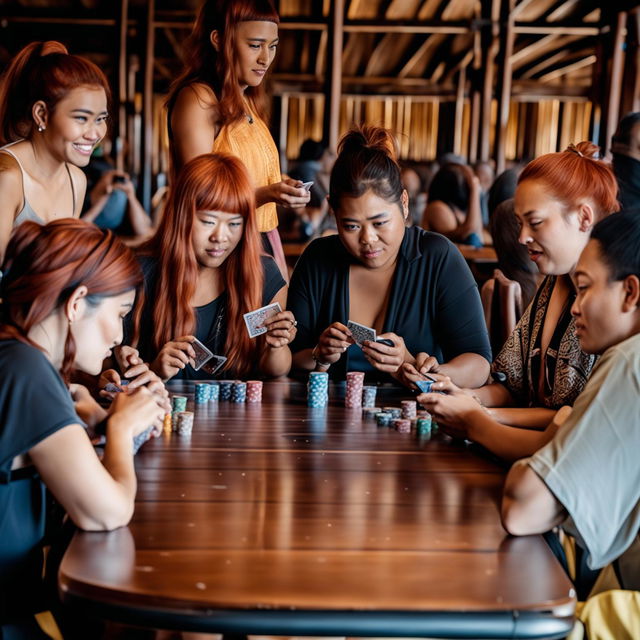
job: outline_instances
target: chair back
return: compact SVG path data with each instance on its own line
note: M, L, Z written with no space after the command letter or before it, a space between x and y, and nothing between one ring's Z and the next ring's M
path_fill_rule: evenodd
M500 351L505 341L513 331L523 311L522 304L522 292L520 284L516 281L508 279L500 269L495 269L493 277L482 286L481 293L481 298L486 323L494 356Z

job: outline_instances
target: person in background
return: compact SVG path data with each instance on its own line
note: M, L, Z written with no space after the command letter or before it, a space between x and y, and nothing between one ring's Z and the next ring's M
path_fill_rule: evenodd
M623 208L627 210L640 208L640 112L633 112L623 117L612 137L611 151L613 156L612 165L619 187L619 199Z
M144 386L130 393L121 393L114 399L106 420L106 442L102 461L97 456L73 401L82 402L85 398L73 397L67 385L73 368L97 376L104 359L123 337L123 318L130 309L143 276L134 256L112 233L78 220L62 219L43 225L27 220L16 229L8 245L0 288L2 315L0 329L0 477L0 636L34 638L42 637L31 615L43 609L46 596L42 581L43 547L48 489L78 528L94 531L108 530L127 525L133 513L136 484L132 448L133 438L151 425L161 428L164 413L171 409L164 395L152 393Z
M94 150L106 133L110 92L106 77L96 65L81 57L68 54L67 50L59 41L32 42L18 53L5 72L0 83L0 190L2 197L0 208L0 255L1 259L13 228L28 219L43 224L61 217L79 217L85 195L86 179L80 167L87 165Z
M485 161L479 161L473 164L473 170L479 181L481 192L481 211L483 224L486 228L489 223L489 209L488 205L489 193L495 179L495 173L492 163Z
M84 169L87 180L87 192L83 208L82 218L102 228L114 230L120 235L131 236L139 241L149 236L152 230L152 221L137 198L133 182L126 172L117 170L107 155L111 145L109 139L105 138L93 154L89 163Z
M422 190L422 183L419 175L414 168L405 165L401 170L401 180L404 187L407 191L409 200L409 212L408 225L420 225L426 204L426 194Z
M520 227L519 241L526 246L531 259L545 277L532 301L492 365L493 382L478 389L464 390L450 383L446 385L447 395L429 394L419 398L443 427L478 443L504 459L514 460L531 454L545 442L544 429L564 405L572 405L583 389L597 356L581 350L571 309L577 292L571 278L581 253L587 243L594 224L619 208L616 198L617 186L611 167L596 158L597 147L589 142L582 142L559 153L546 154L529 163L520 176L515 199L515 211ZM428 356L417 357L415 376Z
M640 255L640 216L621 212L596 224L573 274L577 295L572 307L581 348L586 352L601 355L587 383L560 427L549 426L547 443L530 457L521 460L512 467L506 479L501 510L504 527L513 535L539 534L559 526L575 538L578 546L586 550L588 568L595 570L608 566L599 576L584 607L578 607L578 616L583 622L590 638L634 639L640 626L640 469L636 455L640 447Z
M292 275L289 297L289 307L298 321L298 333L292 345L294 365L300 370L329 370L330 375L339 379L349 370L364 371L371 379L404 382L399 375L401 364L415 362L414 354L425 350L431 354L430 370L445 372L468 386L480 386L488 377L491 354L477 286L460 252L444 236L426 232L418 227L405 227L408 214L408 195L401 182L394 141L390 133L384 129L369 126L352 130L343 137L331 176L329 202L338 224L338 234L313 241L301 256ZM364 340L362 347L355 344L347 325L350 319L371 328L388 344Z
M429 187L427 203L422 220L422 228L443 234L454 242L481 247L484 243L484 236L482 220L480 199L481 191L479 181L469 166L461 164L449 163L443 165L435 175Z
M309 192L303 189L302 182L281 176L278 151L265 121L263 80L274 58L278 44L278 16L270 0L205 0L201 5L185 55L186 68L172 86L167 101L169 124L169 138L173 177L186 162L201 154L213 152L229 153L241 159L246 166L255 187L259 231L265 234L265 247L275 258L284 276L289 277L277 227L278 221L276 205L292 208L304 208L309 201Z
M228 358L219 375L241 377L249 374L273 377L288 374L291 363L291 354L288 346L296 332L296 323L292 314L286 310L287 287L272 257L262 255L255 210L254 190L246 168L236 157L225 154L203 154L187 163L177 177L160 225L154 237L139 250L145 280L143 301L136 315L128 319L126 342L138 348L141 356L161 378L210 379L212 374L193 368L195 353L192 344L196 337L213 353ZM265 321L266 334L250 339L243 317L247 313L277 301L283 310Z

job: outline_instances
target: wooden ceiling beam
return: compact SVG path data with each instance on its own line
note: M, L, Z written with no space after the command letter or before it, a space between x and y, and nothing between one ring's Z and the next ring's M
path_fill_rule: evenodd
M566 66L543 75L538 79L542 82L549 82L565 75L579 69L592 65L596 62L596 55L591 55Z
M555 35L549 35L535 41L512 54L511 59L511 63L514 71L531 62L556 50L580 39L580 36L573 36L559 37Z
M520 79L535 79L536 75L547 69L555 64L564 60L568 57L577 53L569 48L565 48L553 55L545 58L540 62L529 68L520 75ZM578 54L588 55L589 51L583 48Z
M382 21L350 22L345 24L344 31L351 33L400 33L423 34L441 33L450 34L461 34L468 33L472 30L470 24L458 23L451 23L447 24L439 21L431 24L418 21L405 22L400 24L392 24L384 20Z
M427 55L432 51L438 48L445 39L447 35L439 34L433 34L427 38L405 64L399 72L397 77L404 78L413 75L422 75L428 62Z

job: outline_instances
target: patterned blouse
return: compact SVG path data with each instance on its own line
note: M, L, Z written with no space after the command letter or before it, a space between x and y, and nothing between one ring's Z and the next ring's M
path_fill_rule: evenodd
M584 353L581 349L575 330L575 321L570 312L576 293L571 294L562 312L547 348L542 389L540 389L540 369L543 364L541 345L542 330L550 298L557 276L547 276L539 288L534 298L493 363L492 368L493 379L507 388L520 406L539 406L558 410L562 405L572 405L581 392L598 357Z

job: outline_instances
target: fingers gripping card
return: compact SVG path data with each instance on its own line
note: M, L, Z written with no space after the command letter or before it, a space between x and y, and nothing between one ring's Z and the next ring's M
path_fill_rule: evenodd
M280 304L276 302L251 312L244 314L244 320L250 337L253 338L259 335L266 333L267 329L263 326L264 322L274 315L282 311Z
M224 364L227 360L227 358L223 356L215 355L215 354L202 366L202 370L211 375L214 375Z
M363 342L366 340L374 342L376 341L376 332L374 329L353 321L348 321L347 327L350 331L355 342L361 347Z
M194 370L198 370L213 357L214 354L203 344L197 339L194 339L191 345L195 352L194 365Z

